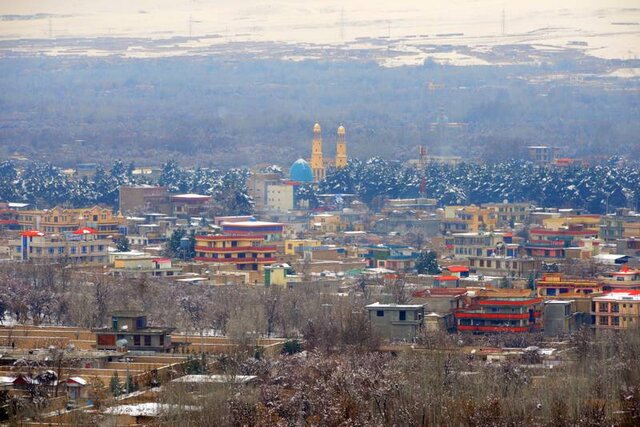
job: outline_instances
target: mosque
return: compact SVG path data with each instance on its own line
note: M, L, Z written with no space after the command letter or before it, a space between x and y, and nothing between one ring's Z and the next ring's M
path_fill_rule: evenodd
M337 169L346 167L348 160L345 136L345 129L341 124L338 128L337 135L336 155L334 160L323 156L321 127L317 122L313 128L313 135L311 157L309 162L303 159L299 159L293 163L290 169L290 180L294 182L304 183L305 182L318 182L325 178L327 169L333 167Z

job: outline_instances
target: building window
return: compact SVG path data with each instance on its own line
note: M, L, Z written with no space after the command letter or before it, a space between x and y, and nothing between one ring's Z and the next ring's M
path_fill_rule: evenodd
M140 346L140 335L134 335L134 346Z
M612 303L611 306L611 312L616 313L620 312L619 311L619 304L617 303Z
M145 335L144 338L144 345L147 346L151 346L151 336L149 335Z
M402 310L404 311L399 311L399 320L401 321L405 321L406 319L406 311Z
M603 316L601 316L600 315L598 324L603 326L607 326L608 325L608 321L607 317Z
M376 316L379 317L384 317L384 311L382 310L377 310L376 312Z
M614 326L619 326L620 324L619 317L617 316L615 316L611 318L611 325Z
M607 312L608 310L607 303L599 303L599 307L598 311L601 312Z
M164 346L164 337L165 339L164 335L160 335L159 338L159 344L160 346Z

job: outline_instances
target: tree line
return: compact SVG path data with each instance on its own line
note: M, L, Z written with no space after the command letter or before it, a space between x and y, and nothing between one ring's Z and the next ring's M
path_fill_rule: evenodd
M495 163L477 163L465 162L455 165L432 163L425 166L426 197L435 198L440 206L508 202L530 202L542 207L578 208L601 215L623 207L638 209L640 202L640 170L635 163L625 164L615 157L604 163L588 166L578 164L564 168L538 166L526 161L514 160ZM49 163L32 162L21 171L10 161L0 162L0 199L6 201L25 201L40 207L49 207L60 204L78 208L97 204L118 207L118 186L147 183L166 186L170 192L209 194L220 207L220 214L249 214L253 212L253 201L248 192L247 181L251 173L248 169L184 168L171 161L164 163L158 181L152 181L133 174L134 166L118 160L107 170L99 167L93 177L69 177L59 168ZM399 162L374 157L367 160L351 159L346 168L330 170L325 178L316 186L307 184L297 188L297 198L309 201L311 207L319 206L318 193L352 193L372 208L379 208L385 198L419 197L422 171Z

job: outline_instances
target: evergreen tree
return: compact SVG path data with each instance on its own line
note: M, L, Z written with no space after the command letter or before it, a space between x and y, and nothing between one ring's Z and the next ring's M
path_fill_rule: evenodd
M129 242L126 236L120 236L116 241L116 245L118 253L119 252L127 252L131 251Z
M119 378L118 373L117 371L114 371L110 381L110 389L113 396L116 397L120 396L123 392L123 386Z
M4 161L0 163L0 200L5 201L12 201L18 198L18 194L16 186L16 182L18 178L18 173L13 163L8 161Z
M440 274L442 270L439 265L437 259L437 254L432 251L423 251L420 255L419 259L416 263L416 269L419 274L426 274L433 275Z
M174 258L191 259L195 258L195 230L191 230L188 234L187 230L181 228L174 230L166 245L166 251L167 255ZM183 238L187 238L189 243L186 249L182 249L181 243Z
M131 393L135 391L136 391L136 385L134 380L132 374L128 372L125 385L125 389L126 393Z

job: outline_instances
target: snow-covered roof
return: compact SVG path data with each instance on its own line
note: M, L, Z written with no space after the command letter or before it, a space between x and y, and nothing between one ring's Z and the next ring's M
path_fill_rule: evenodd
M197 406L166 404L150 402L151 403L144 403L124 405L115 406L104 410L102 413L114 415L127 415L135 417L139 416L156 417L166 412L179 410L190 411L195 411L201 408Z
M370 309L382 308L391 309L419 309L424 307L424 305L420 304L383 304L379 302L375 302L366 306L365 308Z
M74 377L70 377L67 382L68 385L70 381L78 384L81 386L83 386L87 384L87 381L81 377L76 376Z
M224 221L226 222L222 222L222 226L239 226L243 227L244 226L251 227L274 226L282 226L285 224L276 222L256 221L244 221L230 222Z
M198 194L194 193L187 193L185 194L181 194L173 195L170 197L175 198L183 198L187 199L192 198L207 199L211 198L211 196Z
M171 382L188 383L227 383L244 384L254 380L258 377L254 375L189 375L185 375L185 376L175 379Z

